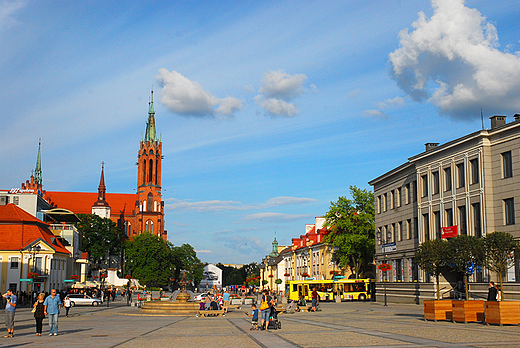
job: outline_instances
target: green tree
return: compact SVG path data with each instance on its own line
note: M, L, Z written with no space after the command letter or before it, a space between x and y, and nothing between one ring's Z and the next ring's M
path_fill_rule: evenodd
M226 285L243 285L245 281L245 279L242 275L242 273L237 269L235 268L234 267L228 275L226 281Z
M203 266L194 249L190 244L184 244L179 247L170 246L174 267L174 279L181 279L181 271L184 270L186 271L186 280L192 280L195 284L199 284L203 276Z
M435 276L436 280L436 297L438 301L440 298L439 277L446 266L447 241L440 239L435 239L433 240L429 240L421 243L415 254L415 262L426 272Z
M331 230L325 241L333 244L335 249L332 259L342 267L349 267L359 277L363 275L373 261L375 250L374 205L374 193L365 189L360 189L355 186L350 186L351 199L344 197L339 197L337 202L332 202L329 210L325 216L325 226Z
M122 239L124 238L124 234L116 225L113 221L107 218L102 218L94 214L77 214L80 221L75 224L82 236L82 250L88 252L91 260L98 266L102 261L107 259L110 255L120 255L122 250Z
M483 265L485 256L482 240L474 236L461 235L449 239L447 245L447 263L454 271L464 275L464 279L466 299L469 299L468 288L468 275L472 274L474 268Z
M500 284L500 288L502 292L502 300L504 299L503 276L509 268L517 262L519 246L519 242L515 240L510 233L502 232L494 232L486 235L483 239L485 254L485 264L488 269L498 274Z
M164 240L160 237L148 232L145 232L132 238L125 243L126 259L125 267L127 273L138 279L143 284L147 284L152 283L158 286L167 286L175 272L174 253L172 252L173 244Z

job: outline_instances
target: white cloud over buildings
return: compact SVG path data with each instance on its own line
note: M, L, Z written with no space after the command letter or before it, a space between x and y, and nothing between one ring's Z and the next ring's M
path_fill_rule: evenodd
M268 115L279 116L292 117L300 113L300 109L293 104L292 100L297 97L306 92L304 85L307 76L303 74L288 75L284 70L266 72L262 79L262 85L259 90L259 94L254 99L260 107L264 109Z
M402 30L399 35L400 47L389 55L392 68L392 75L400 88L416 101L426 101L439 108L441 114L446 114L454 118L480 117L480 108L494 112L517 112L520 101L520 53L506 53L499 50L497 30L478 10L466 7L463 0L432 0L433 14L429 20L423 12L419 12L419 17L412 25L412 31Z
M218 114L229 116L235 112L242 109L242 102L238 99L233 97L217 98L211 92L204 90L202 86L196 81L192 81L176 71L169 71L165 68L161 68L156 78L162 87L162 95L160 102L168 108L172 112L184 116L194 116L198 117L211 116Z

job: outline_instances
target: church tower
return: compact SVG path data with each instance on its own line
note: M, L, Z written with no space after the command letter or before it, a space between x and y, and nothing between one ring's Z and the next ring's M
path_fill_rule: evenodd
M96 214L102 218L110 218L110 213L111 209L109 205L105 200L106 188L104 180L104 162L102 162L102 170L100 179L100 183L98 187L98 199L92 207L92 214Z
M138 155L138 178L137 187L138 201L136 205L137 214L136 215L136 224L137 234L147 231L153 234L160 236L166 240L166 232L164 229L164 203L161 196L161 173L162 151L162 142L157 136L155 121L155 114L153 100L153 92L152 90L149 105L148 117L144 139L141 140Z

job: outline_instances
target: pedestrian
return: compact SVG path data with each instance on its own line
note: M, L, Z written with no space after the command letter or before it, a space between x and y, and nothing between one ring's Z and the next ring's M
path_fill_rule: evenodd
M251 326L250 330L258 330L258 321L259 311L254 303L253 305L252 303L252 313L249 315L248 316L252 317Z
M316 310L316 306L318 302L318 292L316 291L316 287L314 287L312 293L311 292L312 302L312 306L311 311L315 312Z
M270 309L272 301L272 300L271 296L269 296L269 292L268 290L264 290L263 292L261 304L260 308L261 314L261 329L267 331L268 329L269 319ZM265 328L264 326L265 323Z
M48 314L49 326L50 331L49 336L58 336L58 318L60 311L60 307L62 304L59 296L56 295L56 290L52 289L50 295L45 299L44 304L44 313L46 317Z
M37 296L35 303L33 305L34 316L36 323L36 334L37 336L41 336L42 332L43 320L45 316L44 311L45 310L44 305L44 295L45 294L41 293Z
M5 314L7 331L7 335L3 336L6 338L10 338L14 337L14 321L15 313L17 302L17 297L12 291L12 289L7 289L6 294L2 295L6 300Z
M228 308L230 304L230 294L228 289L226 289L224 294L223 295L223 301L224 317L227 312L228 312Z
M501 288L498 284L496 287L497 291L497 295L496 300L498 301L502 301L502 293Z
M66 295L63 302L63 307L65 308L66 312L66 317L68 317L68 314L71 307L71 301L68 295Z
M497 301L498 290L497 289L495 286L493 281L492 280L489 284L488 294L487 301Z

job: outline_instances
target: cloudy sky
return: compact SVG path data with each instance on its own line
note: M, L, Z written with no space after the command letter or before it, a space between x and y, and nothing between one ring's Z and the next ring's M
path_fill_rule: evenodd
M13 188L28 179L35 164L39 137L42 141L44 189L58 191L97 191L101 162L105 161L107 191L135 193L137 149L146 124L150 90L154 88L157 129L163 140L163 194L169 239L175 244L191 243L203 261L237 263L259 261L269 250L275 232L281 245L304 233L305 225L324 214L336 198L347 195L349 184L369 189L367 182L423 151L425 142L445 142L481 128L480 110L489 128L489 115L508 115L508 123L520 109L520 7L516 0L505 0L500 2L443 0L348 1L214 1L100 2L0 0L0 139L0 188Z

